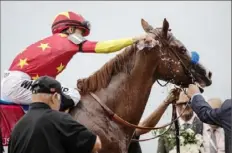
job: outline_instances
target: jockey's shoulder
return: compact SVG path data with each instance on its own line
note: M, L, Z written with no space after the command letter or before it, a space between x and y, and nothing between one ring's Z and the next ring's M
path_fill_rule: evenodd
M68 35L61 33L58 33L54 34L46 36L39 40L40 41L51 39L65 39L69 36Z
M48 45L49 47L49 43L58 41L67 40L67 35L66 34L58 33L59 34L55 34L43 37L35 42L36 43L31 44L30 46L38 45L38 43L40 43L44 45Z

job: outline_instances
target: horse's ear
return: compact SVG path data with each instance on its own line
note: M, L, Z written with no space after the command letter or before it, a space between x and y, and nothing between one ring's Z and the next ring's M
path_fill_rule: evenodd
M169 28L169 23L166 19L166 17L163 22L162 33L163 31L163 35L166 39L167 37L167 36Z
M148 24L148 22L143 19L141 19L141 24L145 32L149 33L150 32L154 29L153 28L152 26Z

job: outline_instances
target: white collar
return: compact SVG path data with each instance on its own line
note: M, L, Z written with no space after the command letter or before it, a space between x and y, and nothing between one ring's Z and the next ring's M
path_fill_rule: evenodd
M211 129L211 127L207 124L205 122L203 126L205 127L203 127L206 131L210 131ZM219 127L214 130L216 131L221 131L221 129L223 128Z

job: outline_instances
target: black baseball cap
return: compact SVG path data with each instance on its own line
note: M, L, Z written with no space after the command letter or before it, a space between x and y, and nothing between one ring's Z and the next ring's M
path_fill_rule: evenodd
M62 91L62 87L60 83L60 82L53 78L48 76L42 76L37 79L36 79L32 85L32 93L36 94L37 93L45 93L52 94L57 92L58 93L61 95L61 102L60 111L63 111L74 106L74 102L70 96L63 93Z
M59 82L53 78L48 76L42 76L40 77L34 81L31 88L33 94L34 93L45 93L52 94L56 92L60 94L64 94L62 92L62 88L60 82Z

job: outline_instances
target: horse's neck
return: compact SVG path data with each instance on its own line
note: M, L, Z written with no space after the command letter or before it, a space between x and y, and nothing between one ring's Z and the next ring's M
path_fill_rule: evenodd
M123 72L122 72L114 76L111 80L107 88L103 89L99 92L98 93L100 97L104 97L104 101L108 107L109 107L118 115L124 119L132 123L136 124L139 122L145 108L151 89L153 83L151 70L149 68L146 64L142 64L145 62L143 61L138 61L134 60L134 67L130 73L131 74L127 74Z

